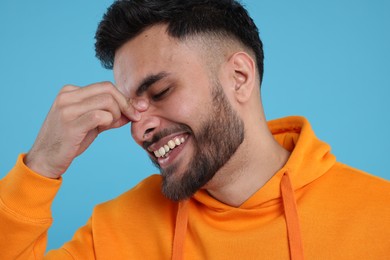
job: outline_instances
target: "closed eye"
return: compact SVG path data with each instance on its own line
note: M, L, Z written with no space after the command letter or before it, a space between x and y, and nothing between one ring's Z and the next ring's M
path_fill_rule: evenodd
M160 92L152 96L153 101L158 101L162 99L167 96L168 93L170 92L171 88L169 87Z

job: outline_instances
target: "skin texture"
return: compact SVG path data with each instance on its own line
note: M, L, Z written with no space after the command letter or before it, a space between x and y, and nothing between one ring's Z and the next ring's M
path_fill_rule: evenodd
M137 103L125 98L110 82L94 83L83 88L69 85L62 88L45 120L43 125L33 146L25 158L25 162L27 166L36 172L46 177L53 178L59 178L67 169L75 157L84 152L95 139L99 133L109 129L120 127L131 121L140 120L140 114L135 108L137 107L141 111L147 108L147 103L138 100Z
M156 25L146 30L117 50L115 55L114 72L116 86L109 82L97 83L81 88L74 86L66 86L61 90L52 107L32 148L25 158L26 165L39 174L51 178L58 178L65 172L75 157L85 151L100 132L125 125L131 121L131 133L136 142L152 156L154 151L176 137L183 137L185 142L173 150L171 155L163 160L158 159L159 167L164 171L170 169L169 178L172 183L182 178L188 171L193 158L198 155L197 150L211 148L197 145L209 145L212 140L204 143L198 142L197 135L203 132L205 123L215 123L211 129L226 129L234 120L228 120L227 125L214 120L213 115L227 118L234 113L242 123L244 136L229 153L222 153L221 165L215 167L208 182L200 183L198 188L207 189L210 195L224 203L233 206L239 206L270 179L287 161L289 154L273 138L267 127L260 97L259 83L256 66L252 55L239 44L230 43L226 45L216 42L207 48L194 38L181 41L167 36L165 25ZM226 107L214 103L212 88L219 85ZM193 194L193 190L182 198ZM182 199L174 195L172 199ZM219 46L215 50L211 46Z
M179 179L183 173L187 171L192 159L196 154L196 133L201 133L202 123L209 119L213 98L211 92L213 77L219 81L223 92L232 109L243 122L245 137L242 143L230 158L215 174L213 178L202 187L218 200L233 206L239 206L270 179L285 163L288 158L289 153L276 143L268 129L260 100L259 83L255 63L252 57L237 43L234 48L230 47L223 50L217 64L209 65L210 61L203 45L192 39L181 41L167 36L165 25L157 25L145 31L135 38L125 44L115 53L114 74L117 86L126 97L135 99L140 98L148 100L149 108L142 112L142 119L132 124L132 136L138 144L152 151L156 150L177 136L187 134L185 143L181 145L180 151L171 162L159 166L163 169L174 164L176 170L170 174ZM186 133L179 129L177 132L171 132L162 139L154 137L168 129L174 128L180 125L187 125L193 133ZM151 75L166 75L140 92L141 83ZM165 93L161 99L160 93ZM145 147L145 141L150 147ZM213 72L210 68L216 68Z
M191 136L192 143L194 144L194 154L191 158L189 165L185 167L185 172L178 172L177 166L181 161L173 159L169 166L164 168L160 166L154 155L150 156L156 165L160 169L163 180L162 191L166 197L176 201L182 200L190 198L193 194L205 185L213 178L215 174L231 157L242 142L244 137L244 127L243 123L238 116L232 109L227 99L219 82L215 81L211 87L212 97L212 101L210 105L209 114L204 122L199 122L200 128L199 132L193 132L190 126L180 124L168 133L184 132ZM155 134L160 138L156 138L154 142L147 142L147 147L165 137L164 131ZM172 152L163 160L171 160ZM187 143L179 145L181 149Z

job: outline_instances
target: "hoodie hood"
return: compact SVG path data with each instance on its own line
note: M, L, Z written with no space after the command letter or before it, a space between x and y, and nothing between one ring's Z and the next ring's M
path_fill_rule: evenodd
M304 117L289 117L268 122L269 128L277 142L291 153L287 162L271 179L244 203L238 208L244 210L265 207L282 201L289 243L291 259L303 259L303 248L301 234L299 224L299 217L295 195L295 191L314 181L325 173L335 164L336 160L335 156L330 153L330 146L316 137L309 123ZM176 225L173 249L173 259L180 259L183 255L183 247L187 226L188 210L188 201L180 203L176 221ZM195 194L191 200L195 200L207 207L220 211L228 211L234 208L213 199L206 191L202 190Z
M287 150L292 152L286 164L259 190L239 207L243 209L248 209L265 206L277 199L281 198L280 184L282 177L285 172L289 172L289 176L294 190L299 189L320 177L326 172L335 164L336 160L335 156L330 153L330 146L316 137L309 122L303 117L294 116L285 118L269 121L268 126L276 141ZM210 197L206 191L202 190L195 194L193 198L199 202L209 207L219 210L228 210L233 208Z

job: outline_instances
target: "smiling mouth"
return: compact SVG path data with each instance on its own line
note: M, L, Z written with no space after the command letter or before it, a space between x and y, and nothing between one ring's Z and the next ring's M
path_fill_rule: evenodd
M153 151L154 150L147 149L151 152L154 153L154 154L156 158L167 157L170 153L171 151L185 142L185 137L175 137L167 142L166 144L162 146L158 149Z

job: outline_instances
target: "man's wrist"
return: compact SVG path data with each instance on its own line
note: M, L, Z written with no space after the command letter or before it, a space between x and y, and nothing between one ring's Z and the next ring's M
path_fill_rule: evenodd
M49 166L48 168L48 164L41 160L36 155L35 157L29 153L24 156L24 157L23 161L26 167L33 171L35 173L47 178L53 179L57 179L60 178L60 175L53 174Z

